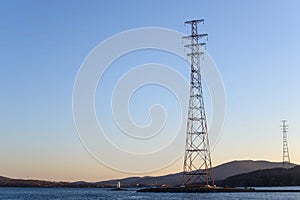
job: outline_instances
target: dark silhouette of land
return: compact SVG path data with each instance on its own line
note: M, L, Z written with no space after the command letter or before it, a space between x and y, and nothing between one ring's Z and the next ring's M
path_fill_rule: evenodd
M300 166L297 166L289 169L283 168L278 168L254 171L249 173L245 173L229 177L223 181L223 186L234 187L247 187L276 186L299 186L300 184Z
M233 161L219 165L213 168L214 177L216 185L222 185L223 180L231 176L237 175L239 174L246 173L258 170L267 169L278 168L282 167L282 162L255 161L249 160L244 160L242 161ZM111 185L111 186L115 185L117 181L121 181L123 186L159 186L163 185L174 186L180 186L182 183L182 172L178 173L161 176L153 177L148 176L142 177L130 177L128 178L111 180L98 182L98 183L106 185ZM294 164L290 164L289 168L297 165Z
M57 182L51 181L35 180L15 179L13 179L5 177L0 176L0 187L33 187L52 188L82 188L97 187L101 187L101 185L100 184L84 182L85 181L71 182Z
M300 167L293 164L288 165L292 169L279 169L283 166L281 162L256 161L247 160L245 161L234 161L222 164L213 168L216 186L220 186L224 185L229 186L281 186L300 185ZM116 182L121 181L122 187L148 187L154 186L158 187L163 186L179 187L182 183L182 172L178 173L154 177L145 176L147 177L131 177L122 179L118 179L96 182L87 182L83 181L71 182L60 182L36 180L13 179L0 176L0 187L49 187L53 188L70 187L74 188L103 187L116 187Z

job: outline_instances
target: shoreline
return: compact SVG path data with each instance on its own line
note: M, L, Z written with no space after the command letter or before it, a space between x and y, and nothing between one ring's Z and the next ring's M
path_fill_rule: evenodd
M251 193L269 193L267 192L276 193L280 192L283 193L291 192L300 193L300 190L294 190L288 189L284 190L268 189L260 189L248 188L244 189L240 188L200 188L202 187L194 188L174 187L171 187L169 188L148 188L137 190L137 192L154 193Z

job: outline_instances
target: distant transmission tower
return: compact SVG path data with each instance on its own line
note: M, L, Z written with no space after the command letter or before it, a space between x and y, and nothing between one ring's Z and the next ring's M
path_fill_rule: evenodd
M288 149L287 132L288 129L287 120L282 120L282 126L281 126L283 134L283 165L284 167L288 167L290 163L290 158Z
M212 164L210 154L209 139L208 137L207 124L204 106L203 94L201 82L200 63L200 58L204 53L201 47L206 45L206 43L200 43L199 40L205 36L207 39L208 34L198 34L198 24L204 22L203 18L200 20L195 20L184 22L187 24L191 25L191 35L182 38L190 40L190 44L184 46L190 49L190 52L186 54L191 60L190 94L188 116L187 124L186 143L184 160L183 175L183 185L187 187L200 186L214 186L214 181L212 171Z

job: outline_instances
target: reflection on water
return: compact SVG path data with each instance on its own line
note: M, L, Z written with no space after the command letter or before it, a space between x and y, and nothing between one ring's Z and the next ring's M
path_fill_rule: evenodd
M212 199L210 200L219 199L229 200L234 199L254 199L252 200L261 199L296 199L300 199L300 193L202 193L204 194L198 193L137 193L134 189L127 191L111 191L110 189L86 188L30 188L0 188L0 199L13 200L38 199L45 200L43 199L66 200L72 200L81 199L85 200L112 199L144 199L148 200L159 199L170 199L174 200L179 199ZM259 189L296 189L300 190L300 187L271 187L265 188L256 188Z

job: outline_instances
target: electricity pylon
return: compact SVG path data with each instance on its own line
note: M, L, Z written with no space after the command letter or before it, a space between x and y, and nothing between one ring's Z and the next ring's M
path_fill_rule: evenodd
M203 18L200 20L194 20L185 22L185 24L191 25L191 35L182 38L185 39L189 39L190 44L184 46L190 49L189 53L186 54L190 58L191 64L190 87L190 94L188 116L187 122L186 143L184 159L183 174L182 184L186 187L201 186L214 186L214 180L212 172L212 164L211 160L207 125L201 81L201 75L200 60L203 56L204 52L202 48L206 43L199 42L203 38L207 38L208 34L198 34L198 24L204 22Z
M283 134L283 165L284 167L288 167L290 163L290 159L288 147L287 134L288 129L287 120L282 120L282 126L281 126Z

